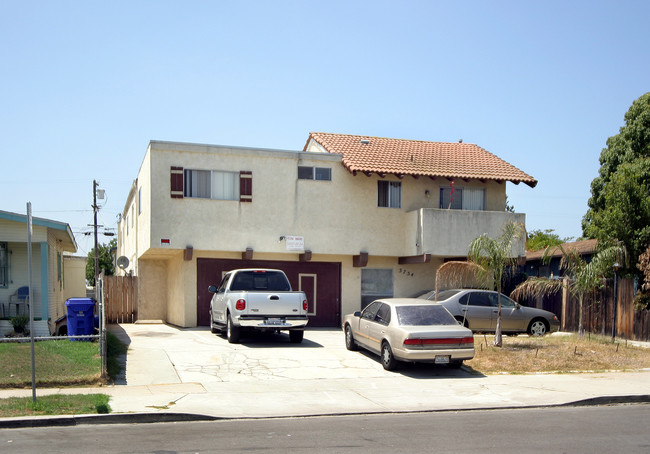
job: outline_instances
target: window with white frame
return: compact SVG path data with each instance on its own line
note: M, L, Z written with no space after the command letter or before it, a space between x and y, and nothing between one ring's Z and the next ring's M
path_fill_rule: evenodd
M381 269L363 268L361 271L361 310L376 299L393 297L393 269Z
M378 207L401 208L401 182L397 182L380 180L378 183Z
M325 181L331 181L331 168L323 167L298 166L298 179L316 180Z
M8 242L0 242L0 288L8 288L8 269L9 265L8 248Z
M240 200L240 176L239 172L214 171L206 170L198 170L184 169L184 197L204 198L220 200Z
M444 209L474 210L481 211L485 210L485 188L453 188L453 193L451 187L444 187L440 189L440 199L439 208Z

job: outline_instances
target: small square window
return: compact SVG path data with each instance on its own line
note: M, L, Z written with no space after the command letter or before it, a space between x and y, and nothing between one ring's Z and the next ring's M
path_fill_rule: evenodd
M298 167L298 179L309 179L309 180L313 179L313 167L299 166Z
M329 168L324 168L316 167L315 170L315 174L316 180L331 181L331 169Z

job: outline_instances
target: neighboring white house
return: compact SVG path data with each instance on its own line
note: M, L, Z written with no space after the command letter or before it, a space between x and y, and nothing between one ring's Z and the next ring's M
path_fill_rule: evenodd
M65 301L71 298L84 298L87 296L86 277L86 273L87 257L64 254L64 272L65 280L63 301Z
M271 267L285 270L294 288L306 291L310 305L310 326L338 326L343 315L361 308L377 297L412 296L434 287L436 270L445 260L465 257L471 240L482 234L498 235L506 221L525 223L525 215L506 211L506 181L536 186L537 180L474 144L428 142L335 134L311 133L302 151L295 151L151 141L129 194L118 227L118 256L127 256L130 266L121 272L138 276L138 319L159 319L183 327L208 325L209 285L218 283L224 271L244 267ZM518 255L524 255L524 241L515 248Z
M65 296L68 279L65 272L64 259L64 252L74 253L77 249L75 238L68 224L52 220L32 217L32 282L30 302L34 316L35 335L46 336L53 332L56 319L65 314ZM0 335L13 331L8 319L16 315L16 305L9 305L11 297L21 287L28 286L28 246L27 215L0 211L0 317ZM20 310L27 310L23 305Z

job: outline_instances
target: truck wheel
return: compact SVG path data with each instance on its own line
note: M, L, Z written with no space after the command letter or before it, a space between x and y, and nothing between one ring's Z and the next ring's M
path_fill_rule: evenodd
M304 334L304 330L290 330L289 332L290 342L293 343L301 343L303 339Z
M234 325L231 317L228 313L226 332L227 339L229 343L239 343L240 335L240 327Z

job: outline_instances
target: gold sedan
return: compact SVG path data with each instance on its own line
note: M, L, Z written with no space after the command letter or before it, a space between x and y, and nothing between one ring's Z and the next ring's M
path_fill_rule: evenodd
M344 316L343 327L347 350L356 350L360 347L380 355L382 366L387 370L394 370L400 361L413 362L431 362L437 364L445 364L456 368L461 367L463 361L474 358L474 342L472 332L458 323L447 309L438 303L412 298L388 298L374 301L361 311Z

